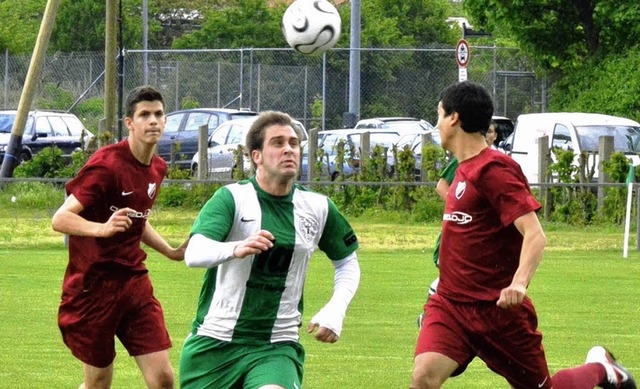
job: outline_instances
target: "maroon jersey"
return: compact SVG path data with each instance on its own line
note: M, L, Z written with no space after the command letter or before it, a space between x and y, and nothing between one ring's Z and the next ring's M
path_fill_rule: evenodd
M497 301L501 290L509 285L518 266L523 238L513 223L517 218L530 212L540 210L540 205L531 193L526 179L520 167L512 158L497 151L487 148L478 155L460 163L446 199L440 253L440 282L437 293L449 299L462 302L480 301Z
M105 272L127 275L146 272L145 264L146 254L141 248L140 244L146 221L149 216L167 169L166 164L162 159L154 155L150 165L144 165L135 158L130 150L128 140L104 147L96 152L73 180L67 183L66 188L68 195L73 194L85 209L79 214L87 220L103 223L107 221L114 211L126 207L133 208L136 212L129 215L132 221L132 227L109 238L69 236L69 263L65 274L64 287L82 287L93 278Z

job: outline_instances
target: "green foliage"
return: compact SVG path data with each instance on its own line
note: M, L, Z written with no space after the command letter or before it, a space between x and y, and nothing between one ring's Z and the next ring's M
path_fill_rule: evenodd
M0 203L5 204L15 204L15 207L30 209L48 210L57 209L64 200L64 191L61 184L45 183L29 181L11 182L4 185L0 191ZM12 197L15 198L15 202L10 201Z
M0 47L3 49L8 49L11 54L32 54L44 12L45 6L43 2L39 0L24 0L19 3L19 7L15 2L9 1L1 1L0 4L0 31Z
M62 150L55 146L53 147L46 147L39 152L30 160L16 167L12 175L17 178L33 177L50 178L73 177L84 164L86 158L82 152L72 153L72 162L70 165L68 159L64 159Z
M36 103L36 106L41 109L48 110L66 110L74 103L75 98L72 92L62 89L58 85L51 83L43 85L43 93L39 94L39 99Z
M281 25L281 18L284 11L283 3L273 7L263 0L239 0L222 9L213 9L206 12L201 28L190 34L183 35L174 41L173 48L179 49L194 48L233 48L256 47L282 47L286 43L282 34Z
M521 1L507 2L497 0L476 0L464 2L464 6L469 13L475 26L484 28L493 33L505 33L513 39L546 69L554 69L569 70L581 64L587 58L601 58L612 53L627 52L640 38L640 6L636 1L597 0L590 2L567 2L560 0Z
M199 108L200 104L198 100L193 96L184 96L181 102L181 109L192 109Z
M163 186L157 198L156 205L161 208L172 207L183 207L191 209L200 209L220 186L220 184L210 183L212 184L186 184L174 183L166 186Z
M549 102L550 111L583 112L594 112L619 116L640 120L640 107L636 98L640 93L640 80L637 76L636 69L640 68L640 46L636 46L632 49L618 54L611 55L601 62L589 61L569 72L553 86L550 92L551 98Z

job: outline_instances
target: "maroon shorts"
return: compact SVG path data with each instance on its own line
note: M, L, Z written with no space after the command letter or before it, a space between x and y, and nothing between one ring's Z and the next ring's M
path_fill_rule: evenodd
M171 347L171 341L165 326L163 312L159 302L153 295L153 288L147 273L130 277L110 278L104 277L92 280L88 286L81 286L64 290L59 308L58 323L64 342L78 359L89 365L101 368L109 366L115 358L115 339L116 335L132 357L165 350Z
M483 360L491 370L506 378L510 385L517 389L522 388L551 388L551 381L542 344L542 335L537 329L537 315L530 299L526 298L521 306L507 310L497 307L494 302L460 303L448 300L437 293L430 297L425 307L426 316L418 338L415 355L427 352L436 352L447 356L457 362L460 366L452 375L460 375L476 355Z

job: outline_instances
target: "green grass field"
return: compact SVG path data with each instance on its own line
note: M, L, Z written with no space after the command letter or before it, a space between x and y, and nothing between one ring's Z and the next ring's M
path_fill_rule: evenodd
M420 312L428 285L438 273L430 260L434 240L439 228L437 224L420 225L353 219L353 224L362 244L359 253L362 271L360 288L349 310L340 342L332 345L318 343L303 331L300 336L307 351L304 385L307 389L349 388L407 388L412 367L412 358L417 333L416 316ZM636 251L634 240L628 260L622 258L622 228L576 228L552 225L546 227L549 244L542 264L529 290L538 311L551 372L582 363L587 351L593 344L608 346L636 376L640 376L640 254ZM62 342L56 323L56 313L67 256L61 236L51 231L49 226L52 210L28 211L11 204L0 206L0 255L3 269L0 275L0 388L77 388L82 379L81 364L73 358ZM151 253L147 261L158 297L163 305L169 330L174 343L171 355L176 374L180 350L192 320L203 273L202 269L191 269ZM304 329L310 317L329 299L332 288L332 268L323 254L317 253L312 262L306 286ZM175 245L186 237L195 213L159 210L151 217L152 224ZM445 388L509 388L504 380L490 371L477 359L462 376L448 381ZM115 366L114 388L121 389L145 387L133 359L119 346Z

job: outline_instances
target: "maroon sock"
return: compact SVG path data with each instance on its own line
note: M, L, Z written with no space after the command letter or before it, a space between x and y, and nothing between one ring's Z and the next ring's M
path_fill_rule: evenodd
M553 389L592 389L596 386L600 386L607 382L607 373L603 366L599 363L590 363L573 368L561 370L552 376Z

